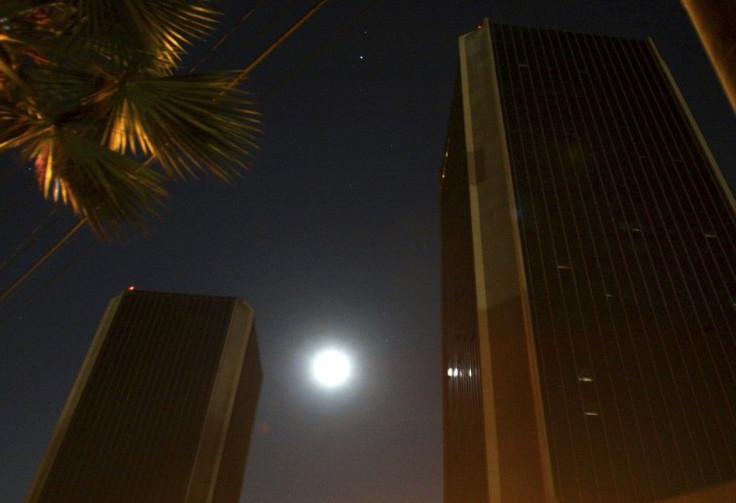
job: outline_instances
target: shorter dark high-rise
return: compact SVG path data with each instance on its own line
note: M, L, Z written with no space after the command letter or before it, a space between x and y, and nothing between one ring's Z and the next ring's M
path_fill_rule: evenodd
M141 502L238 502L243 479L251 431L262 379L252 308L237 298L129 291L111 300L69 396L28 496L29 502L72 502L132 501Z

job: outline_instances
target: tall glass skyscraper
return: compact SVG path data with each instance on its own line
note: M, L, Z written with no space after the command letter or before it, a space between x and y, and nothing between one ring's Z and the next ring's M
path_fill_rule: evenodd
M109 305L68 399L28 496L28 502L238 502L262 376L255 332L253 310L237 298L129 291L113 299Z
M736 478L736 204L670 74L652 42L485 23L460 39L460 65L441 176L441 206L445 499L446 503L492 502L626 502L659 500Z

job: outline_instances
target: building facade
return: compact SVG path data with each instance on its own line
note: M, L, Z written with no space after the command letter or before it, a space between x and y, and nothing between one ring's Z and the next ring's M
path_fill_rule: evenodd
M734 111L736 113L736 3L730 0L682 0L683 5L687 11L710 59Z
M249 443L262 377L252 308L236 298L127 291L110 302L64 408L28 496L29 502L235 502L239 500Z
M736 204L670 74L652 42L484 23L479 29L460 38L460 64L440 181L441 202L445 502L628 502L666 499L736 478Z

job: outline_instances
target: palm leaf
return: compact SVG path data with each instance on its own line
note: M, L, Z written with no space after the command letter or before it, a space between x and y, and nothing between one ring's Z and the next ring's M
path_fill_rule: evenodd
M91 74L83 70L78 70L61 67L35 66L24 70L23 75L26 85L32 89L35 97L34 104L38 112L51 121L56 122L65 116L83 113L85 106L85 97L94 93L104 80L102 76Z
M142 69L168 75L175 68L188 45L209 33L215 25L217 12L207 7L207 1L175 0L106 0L22 1L16 0L0 7L0 18L12 33L13 39L57 64L72 66L82 61L105 67L112 73Z
M259 121L245 92L232 85L233 74L224 73L172 76L187 45L212 29L216 15L205 0L14 0L0 5L0 152L18 148L24 160L34 163L37 180L44 197L70 205L102 237L118 233L129 223L142 228L146 214L156 214L166 194L162 174L137 160L145 156L158 160L167 178L189 178L206 172L228 181L247 168L247 161L254 150Z
M215 24L217 13L206 6L207 1L175 0L67 0L77 10L80 22L75 32L76 43L82 45L90 41L104 54L111 59L128 66L132 63L145 62L144 66L151 68L156 67L169 72L178 63L187 46L194 40L203 37L212 30Z
M25 152L28 157L34 159L37 179L45 198L63 202L71 206L75 213L87 219L93 230L102 238L118 234L130 223L143 230L147 215L157 213L166 195L160 174L129 157L112 151L80 135L54 128L48 135L36 139L26 145Z
M228 73L210 73L151 79L142 78L128 81L115 92L99 98L100 106L107 108L101 112L109 118L103 141L112 149L121 152L153 154L170 177L183 178L194 175L198 172L208 172L227 181L240 170L247 167L247 160L256 148L254 139L258 130L258 118L244 92L238 88L226 89L233 76Z
M19 107L9 103L0 101L0 153L16 148L21 147L35 138L47 134L46 131L49 125L23 107Z
M56 3L54 0L11 0L7 1L3 1L0 5L0 20L8 21L8 19L15 18L30 10Z

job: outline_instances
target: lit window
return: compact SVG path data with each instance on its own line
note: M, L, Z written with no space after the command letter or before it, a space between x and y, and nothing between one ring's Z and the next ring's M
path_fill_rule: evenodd
M704 232L704 237L710 239L716 239L717 237L717 235L715 233L711 232Z
M569 265L558 265L557 268L559 270L570 270L573 268Z
M585 376L581 377L578 377L578 381L582 382L589 383L593 382L593 379L590 377Z
M592 417L599 416L599 413L594 411L585 411L584 414L586 416Z
M448 376L452 377L453 373L452 369L450 368L448 368L447 373Z

